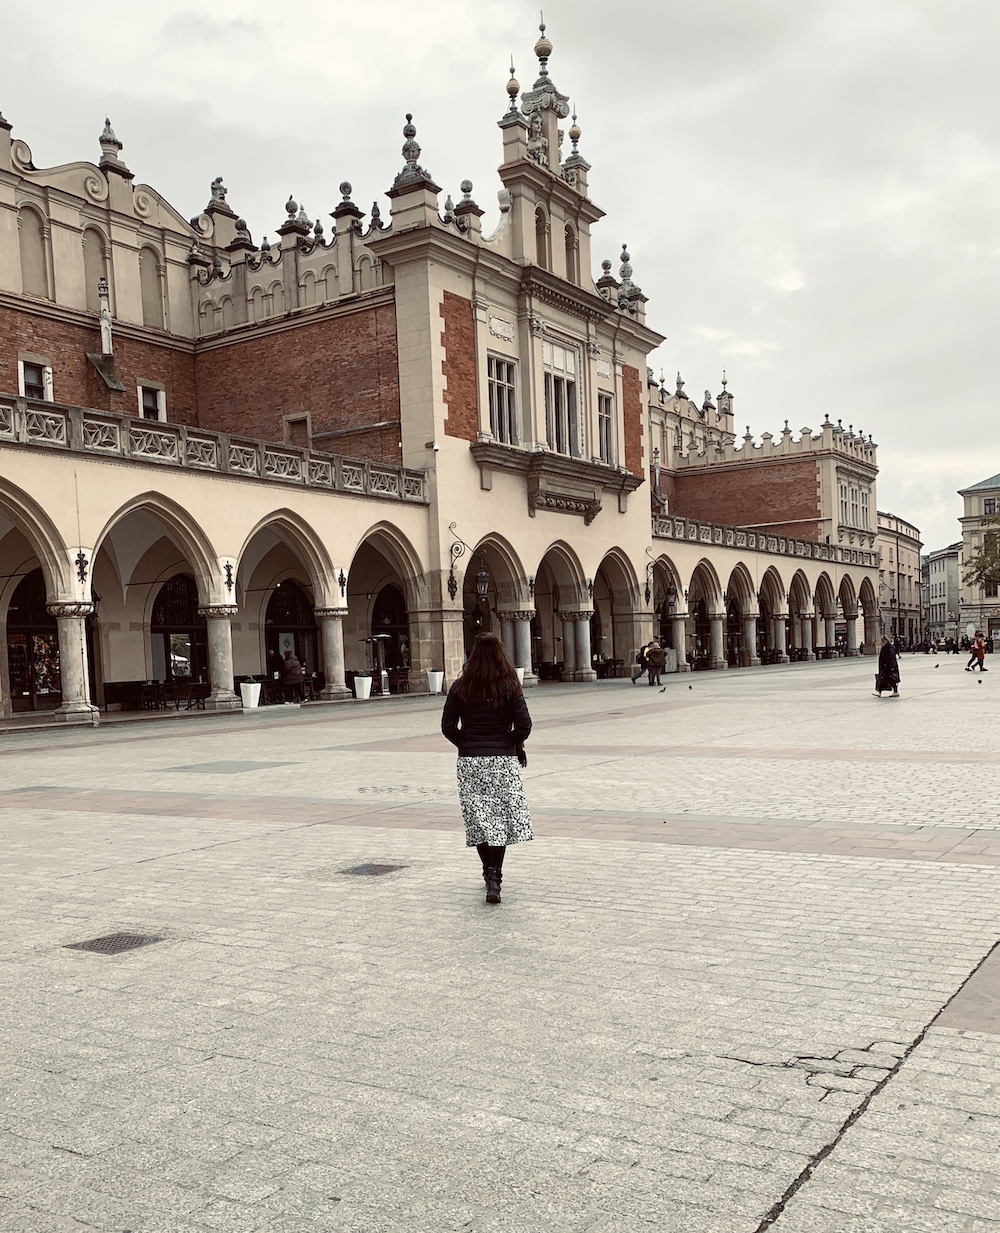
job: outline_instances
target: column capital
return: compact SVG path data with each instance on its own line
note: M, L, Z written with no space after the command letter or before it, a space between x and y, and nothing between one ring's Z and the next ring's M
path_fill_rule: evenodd
M518 610L504 611L499 614L502 618L509 619L515 621L529 621L535 617L537 613L536 609Z
M77 619L84 618L92 614L94 610L94 603L88 602L67 601L50 603L46 605L46 612L57 619Z
M213 605L198 606L198 613L203 616L208 620L220 620L224 619L229 620L239 614L239 609L238 605L215 604Z
M344 607L327 607L323 608L314 608L314 616L318 619L334 619L341 620L347 616L349 612L348 608Z
M593 608L588 610L580 610L574 614L570 614L571 619L576 619L577 621L590 620L594 614Z

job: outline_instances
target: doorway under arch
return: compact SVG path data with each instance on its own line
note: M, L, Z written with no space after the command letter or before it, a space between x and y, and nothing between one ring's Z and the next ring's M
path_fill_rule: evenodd
M318 662L316 651L316 622L312 602L303 589L294 579L286 578L275 587L269 599L265 613L264 632L265 650L270 672L280 669L286 651L290 650L302 666L303 672L307 675L316 670ZM277 662L278 669L272 667Z
M177 573L170 578L160 587L153 605L150 623L152 679L160 681L180 680L203 683L208 680L207 621L199 612L198 589L194 577L185 573Z
M62 702L57 627L57 619L48 613L46 589L43 573L40 567L26 574L15 589L7 609L7 647L11 705L14 712L55 710Z

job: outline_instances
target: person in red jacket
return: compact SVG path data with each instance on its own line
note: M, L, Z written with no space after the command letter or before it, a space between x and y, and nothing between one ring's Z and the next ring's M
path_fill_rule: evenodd
M478 634L460 677L450 688L442 714L441 731L458 748L457 773L459 797L466 829L466 846L477 847L487 888L486 903L499 904L503 862L507 846L534 838L520 770L527 762L523 747L532 727L520 682L501 641L491 633Z

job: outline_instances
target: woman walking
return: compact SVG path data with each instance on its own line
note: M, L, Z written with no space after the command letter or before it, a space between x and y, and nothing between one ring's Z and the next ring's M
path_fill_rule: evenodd
M898 688L900 677L897 652L888 638L883 636L881 640L875 696L881 698L882 691L891 689L893 697L899 697Z
M503 862L507 845L533 839L520 768L528 763L522 747L532 727L518 676L497 636L486 633L477 636L462 673L449 690L440 724L444 736L458 748L457 773L459 797L465 823L467 846L476 847L482 862L487 904L499 904Z

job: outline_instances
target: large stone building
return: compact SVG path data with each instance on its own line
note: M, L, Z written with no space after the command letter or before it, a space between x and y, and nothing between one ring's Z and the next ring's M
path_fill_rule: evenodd
M1000 508L1000 473L960 491L959 495L963 498L963 514L960 520L962 531L962 556L960 564L963 570L983 544L986 536L1000 534L1000 529L989 521L996 517ZM978 630L994 642L994 649L1000 649L1000 587L996 581L984 588L972 586L961 580L960 621L962 635L970 637Z
M552 45L542 34L536 83L524 94L512 78L503 118L498 225L487 235L469 182L442 204L407 116L401 167L388 192L388 220L376 202L367 218L342 183L328 231L289 199L274 242L254 240L217 179L204 210L191 221L131 173L109 121L100 138L100 160L44 169L0 116L0 697L4 711L48 708L86 722L148 681L206 681L208 707L235 707L234 680L264 671L286 646L323 674L322 698L345 696L345 674L379 664L419 688L433 669L452 679L476 630L495 628L532 684L538 677L582 681L617 669L656 628L671 642L675 666L723 668L873 646L876 634L875 445L841 424L737 440L729 391L698 404L653 383L646 361L663 339L649 324L627 251L592 277L591 232L603 213L590 199L580 131L547 69Z
M878 536L877 543L880 558L879 581L879 630L894 642L910 647L923 640L922 621L922 598L921 543L919 530L907 521L891 513L877 511Z
M923 592L925 619L925 637L937 641L953 639L957 642L961 639L960 620L960 597L961 583L959 562L962 544L958 542L926 554L922 557Z

